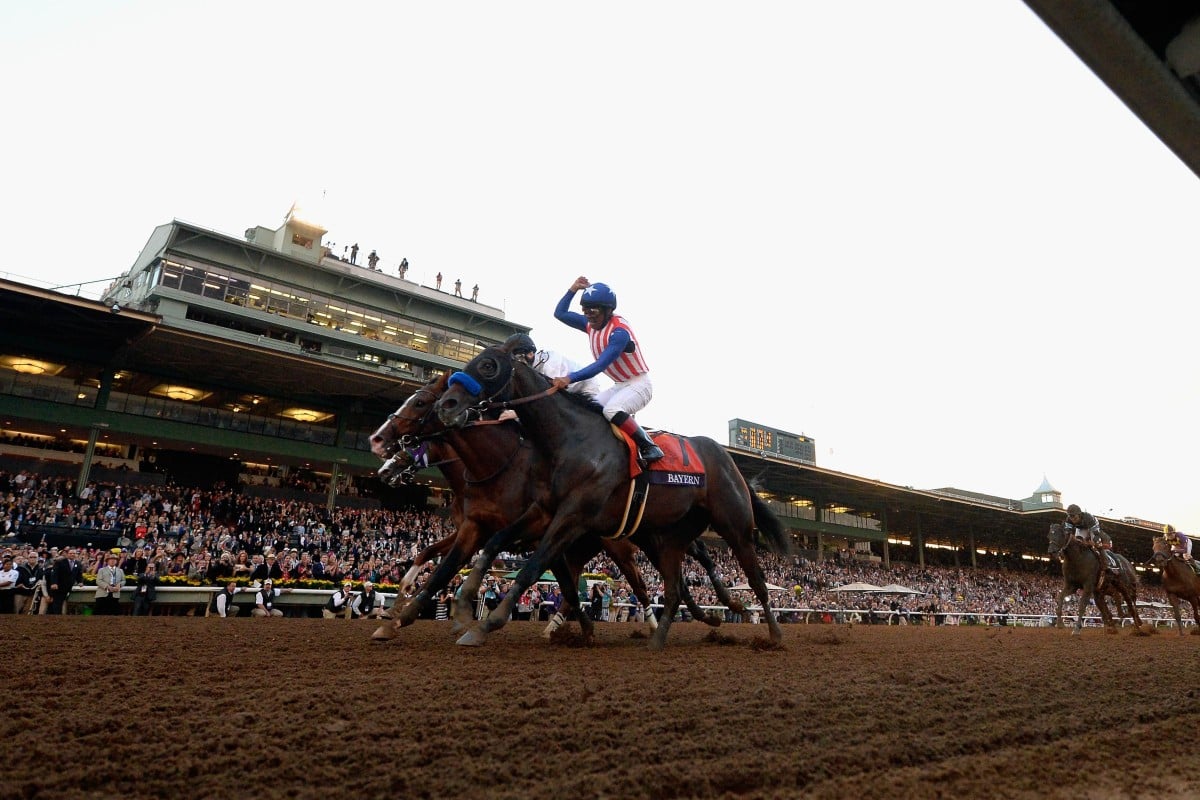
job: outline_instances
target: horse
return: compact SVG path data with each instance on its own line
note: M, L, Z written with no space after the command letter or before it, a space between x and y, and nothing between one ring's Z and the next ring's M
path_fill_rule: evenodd
M1093 599L1100 613L1107 633L1117 633L1117 627L1106 598L1114 597L1119 614L1122 600L1137 629L1142 631L1142 624L1136 608L1137 576L1128 560L1118 553L1111 553L1119 568L1115 576L1105 563L1102 567L1107 571L1103 588L1096 588L1102 565L1096 552L1073 535L1066 534L1061 524L1050 525L1048 553L1061 561L1064 584L1057 597L1056 627L1063 627L1062 616L1064 601L1067 595L1082 589L1079 599L1075 625L1071 635L1080 635L1085 610L1089 600Z
M551 468L544 505L554 515L540 545L516 576L517 591L509 593L495 610L459 639L460 644L481 645L492 631L502 628L516 601L515 595L536 580L541 568L577 542L619 535L632 510L630 486L633 474L630 446L592 404L568 392L557 392L545 378L525 363L511 359L512 338L503 345L486 348L450 379L450 385L435 406L442 423L451 428L461 428L487 408L512 407L529 437L546 455ZM704 468L704 480L651 486L637 527L629 537L658 563L666 589L663 614L649 646L661 650L680 601L680 567L686 547L709 526L726 541L761 603L773 645L782 646L782 631L772 609L763 572L755 551L755 528L771 553L790 555L792 542L781 522L759 496L752 492L728 453L710 437L677 437Z
M401 584L411 586L422 565L437 555L445 556L423 588L394 617L393 626L382 625L372 636L381 640L392 638L398 629L412 623L425 607L482 545L485 533L507 531L515 541L505 543L510 550L541 535L546 523L532 493L538 476L545 473L544 457L523 438L517 422L482 421L464 429L447 430L432 412L433 404L445 390L448 375L442 375L414 392L369 438L374 454L389 461L380 474L391 481L405 474L398 465L419 448L422 456L440 469L454 493L451 514L457 531L419 553ZM602 546L621 571L641 605L640 615L650 608L651 598L635 562L636 546L623 540L608 540ZM579 620L586 640L592 636L591 619L581 610L577 593L566 589L575 585L585 563L597 553L585 547L569 552L564 570L554 572L564 589L563 597ZM456 610L452 632L458 633L470 624L478 583L468 582ZM740 605L729 595L702 543L689 552L705 567L719 596L729 604ZM694 616L708 625L720 625L720 618L701 609L685 588L685 597ZM566 618L555 613L543 635L549 636ZM658 626L653 613L645 615L651 630Z
M1181 616L1181 600L1186 599L1191 605L1196 626L1190 633L1200 636L1200 577L1182 557L1172 553L1170 545L1164 537L1155 536L1153 540L1153 554L1147 565L1160 568L1162 576L1162 584L1172 608L1179 636L1184 634Z

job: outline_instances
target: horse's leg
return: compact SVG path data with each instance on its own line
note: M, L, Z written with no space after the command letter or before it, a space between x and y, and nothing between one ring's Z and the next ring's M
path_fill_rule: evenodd
M1123 577L1120 586L1121 592L1136 628L1140 631L1144 628L1136 607L1136 591L1134 582L1136 579L1131 572Z
M1063 619L1063 608L1066 596L1068 592L1066 585L1058 592L1057 599L1057 606L1055 622L1055 627L1060 628L1064 628Z
M782 645L783 633L772 609L764 575L753 547L753 532L747 528L747 533L742 537L728 536L722 532L722 537L733 546L735 555L762 608L762 613L769 629L770 639L774 645Z
M1174 618L1176 623L1178 634L1182 636L1184 634L1182 625L1181 610L1181 600L1179 596L1171 594L1167 594L1168 599L1171 604ZM1196 621L1200 626L1200 617ZM1195 601L1190 601L1193 605L1195 608Z
M636 551L634 545L626 540L602 539L602 547L614 561L639 602L640 610L649 609L651 601L648 590L640 571L637 567L634 555ZM657 618L651 612L646 619L652 634L657 625ZM653 563L658 564L647 549L647 554Z
M1081 636L1082 622L1088 601L1093 599L1093 591L1086 584L1081 591L1077 611L1077 619L1071 635L1076 636Z
M718 573L715 565L704 544L699 538L689 544L687 552L690 556L703 566L709 578L713 589L720 603L735 613L743 614L747 613L743 603L731 596L726 585ZM720 624L721 620L717 614L707 614L705 623L715 626ZM683 589L686 593L686 585Z
M548 638L573 614L579 622L584 641L590 643L594 637L594 622L583 606L579 595L578 584L582 570L576 568L566 559L558 559L551 568L561 588L570 587L569 591L564 588L562 594L565 604L569 607L566 615L561 612L554 614L543 633L544 638Z
M1101 617L1105 633L1114 635L1117 631L1117 622L1114 618L1110 608L1108 598L1111 588L1107 579L1103 591L1094 592L1093 598ZM1117 605L1117 613L1120 614L1120 603L1118 598Z
M411 594L415 585L415 581L420 572L420 568L435 558L444 556L452 550L457 536L457 530L438 542L422 550L415 558L413 564L400 581L400 590L406 594Z
M505 596L491 613L486 615L457 640L457 644L468 646L481 646L492 630L497 630L505 625L521 594L541 576L544 564L553 563L562 556L563 545L551 541L552 528L546 530L534 552L527 559ZM517 523L497 533L487 543L468 581L477 578L480 582L485 569L512 538L509 532L520 526L521 532L541 530L546 515L536 504L526 512Z
M682 547L673 545L666 537L660 537L657 543L659 560L657 565L663 580L664 592L664 608L657 628L651 637L649 645L651 650L662 650L665 646L669 630L679 607L682 581L681 570L684 551Z
M1192 594L1188 599L1193 611L1193 615L1196 626L1191 633L1194 635L1200 635L1200 595ZM1177 626L1181 635L1183 635L1182 625L1177 610L1176 614L1177 620Z

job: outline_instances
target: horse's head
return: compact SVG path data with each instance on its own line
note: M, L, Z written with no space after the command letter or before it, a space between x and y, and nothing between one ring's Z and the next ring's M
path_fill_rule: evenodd
M1052 556L1059 557L1069 542L1064 533L1063 526L1058 523L1054 523L1049 527L1048 542L1048 554Z
M514 366L511 350L510 340L503 345L487 348L465 365L463 369L450 376L446 390L435 404L435 409L441 422L448 427L461 427L468 422L472 409L477 410L488 402L509 399L511 395L511 382Z
M1163 567L1168 560L1172 557L1171 545L1164 536L1154 536L1152 539L1152 556L1146 563L1147 566L1152 566Z
M434 405L445 390L449 377L446 373L427 383L411 395L369 438L372 452L379 457L386 459L395 455L399 448L409 443L416 437L429 432L435 420Z

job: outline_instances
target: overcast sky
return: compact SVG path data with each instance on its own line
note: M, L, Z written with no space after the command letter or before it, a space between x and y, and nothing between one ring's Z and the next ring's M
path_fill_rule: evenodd
M657 393L639 417L644 425L727 441L727 422L735 417L814 437L820 466L914 488L956 487L1012 498L1027 498L1045 477L1071 501L1104 516L1139 516L1200 533L1200 493L1195 489L1200 383L1194 345L1195 292L1187 279L1200 197L1198 179L1020 2L710 2L510 3L120 2L0 3L0 69L6 77L5 169L0 207L10 240L0 274L40 286L105 281L127 270L155 226L177 218L235 236L255 225L277 226L294 200L329 231L326 242L377 250L387 271L407 256L411 278L429 285L438 271L532 330L537 343L585 360L586 338L552 319L554 304L577 275L611 284L648 357Z

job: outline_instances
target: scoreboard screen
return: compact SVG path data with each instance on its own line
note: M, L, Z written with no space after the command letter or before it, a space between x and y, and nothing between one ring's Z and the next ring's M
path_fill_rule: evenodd
M788 432L739 419L729 420L729 441L730 445L774 454L815 464L815 441L809 437Z

